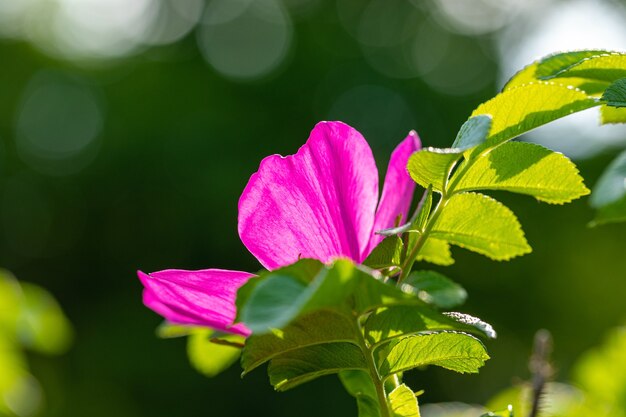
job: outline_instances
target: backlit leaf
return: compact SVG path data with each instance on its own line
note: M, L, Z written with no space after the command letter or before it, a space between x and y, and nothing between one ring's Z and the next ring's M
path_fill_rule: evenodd
M492 127L486 145L493 146L511 139L540 126L565 116L598 105L597 101L589 97L582 91L557 84L542 82L535 82L506 90L484 103L474 110L472 117L483 114L492 116Z
M447 369L462 373L476 373L489 358L482 343L474 337L463 333L443 332L439 333L410 336L392 341L381 350L380 357L379 372L384 376L428 365L434 365L443 367Z
M544 57L527 66L514 75L507 83L503 90L506 90L541 79L543 77L551 76L581 61L582 59L606 53L608 51L600 50L585 50L583 51L574 51L558 53Z
M451 254L449 242L431 237L426 240L426 241L420 250L416 259L419 261L424 261L439 265L446 266L452 265L454 261Z
M409 174L415 182L425 188L428 188L431 184L433 190L440 192L443 190L444 184L454 164L460 159L462 154L457 151L449 149L425 148L415 153L409 158L408 167Z
M591 56L553 74L543 77L544 79L561 78L568 78L572 77L611 82L615 81L618 79L626 77L626 53L611 52L604 54Z
M626 123L626 108L611 107L604 105L600 108L601 118L601 124L611 124Z
M401 384L392 391L388 396L388 401L393 417L420 417L417 399L412 390L406 384Z
M455 190L461 191L487 189L496 190L504 190L529 195L547 203L562 204L571 201L589 193L576 167L568 158L561 154L547 149L535 144L520 142L507 142L480 156L458 181Z
M497 201L487 196L475 193L463 193L452 196L433 227L432 236L487 256L495 260L505 260L528 253L532 250L526 240L518 220L511 210Z

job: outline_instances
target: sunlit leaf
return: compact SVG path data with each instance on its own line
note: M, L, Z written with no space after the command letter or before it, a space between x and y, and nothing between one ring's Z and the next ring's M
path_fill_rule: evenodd
M535 82L506 90L484 103L474 110L472 117L483 114L492 116L492 129L485 145L493 146L511 139L540 126L570 114L598 105L597 101L587 96L585 92L558 84L542 82Z
M609 53L588 57L566 68L547 76L543 77L544 79L559 78L568 78L572 77L611 82L613 82L618 79L626 77L626 54L617 52Z
M461 158L462 154L457 151L449 149L425 148L413 154L410 158L408 164L408 171L414 181L426 189L431 185L433 190L440 192L443 190L444 184L454 164Z
M508 142L479 157L458 181L455 190L460 191L485 189L509 191L529 195L547 203L562 204L573 200L589 193L576 167L568 158L561 154L547 149L535 144L520 142Z
M388 396L388 401L393 417L420 417L417 399L412 390L406 384L401 384L392 391Z
M433 228L432 236L487 256L495 260L505 260L528 253L532 250L526 240L518 220L511 210L497 201L487 196L475 193L463 193L452 196Z
M188 338L187 347L187 351L190 362L195 369L206 376L213 377L219 374L227 369L239 359L241 353L241 349L219 341L212 341L212 331L208 329L200 329L193 332ZM225 335L222 340L223 342L238 343L243 343L244 337L237 335Z
M462 373L476 373L489 358L483 344L476 338L465 333L443 332L434 334L416 335L394 340L384 347L380 355L379 372L384 376L428 365L434 365Z
M270 377L270 382L276 390L283 391L304 383L321 376L337 373L344 370L367 370L367 364L359 347L351 343L326 343L328 344L315 345L284 353L272 359L268 368L268 373Z
M601 117L601 124L613 124L626 123L626 108L620 108L603 105L600 109Z
M446 266L452 265L454 261L451 254L449 242L431 237L426 240L426 241L420 250L417 257L417 261L424 261L439 265Z
M577 63L586 58L602 54L608 53L608 51L602 50L585 50L579 51L562 52L547 56L540 59L527 66L514 75L507 83L503 89L506 90L541 79L543 77L551 76Z

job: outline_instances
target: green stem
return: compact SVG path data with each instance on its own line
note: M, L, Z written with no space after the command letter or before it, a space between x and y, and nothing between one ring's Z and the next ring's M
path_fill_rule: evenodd
M455 194L455 189L462 177L478 158L491 149L486 149L475 157L465 161L465 163L460 166L459 171L455 173L453 181L449 184L451 174L458 161L451 165L443 183L443 191L440 199L436 207L431 214L424 228L420 231L420 235L415 245L401 266L401 273L396 284L401 284L404 279L408 276L418 256L420 251L428 238L433 227L450 198Z
M416 243L406 258L404 263L401 267L401 273L398 279L398 285L408 276L419 253L429 236L436 221L440 215L448 200L447 196L443 194L436 207L429 218L424 228L421 232Z
M356 318L357 336L359 345L365 358L367 364L371 379L374 385L376 391L381 413L381 417L392 417L389 408L383 380L379 374L373 354L373 350L368 345L366 341L358 318Z

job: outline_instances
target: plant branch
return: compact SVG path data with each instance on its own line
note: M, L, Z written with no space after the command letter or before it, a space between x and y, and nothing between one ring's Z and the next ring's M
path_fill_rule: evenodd
M373 354L373 349L370 348L365 340L362 328L358 318L355 321L358 342L367 363L370 376L375 388L381 413L381 417L392 417L390 412L384 385L384 380L380 377Z

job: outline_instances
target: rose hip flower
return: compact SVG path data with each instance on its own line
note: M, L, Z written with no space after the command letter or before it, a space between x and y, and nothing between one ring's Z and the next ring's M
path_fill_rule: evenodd
M292 156L271 155L262 161L258 171L252 175L239 200L238 232L243 243L265 268L271 270L294 263L301 258L313 258L325 263L341 257L361 263L382 239L375 231L394 226L399 215L406 219L415 186L406 169L409 156L422 147L417 134L413 131L396 147L391 156L380 200L378 171L369 145L357 130L341 122L321 122L316 125L305 144ZM217 330L247 336L251 332L241 323L233 324L236 314L235 301L238 288L254 275L246 272L208 269L195 271L166 270L149 274L137 272L144 286L143 303L172 323L210 327Z

